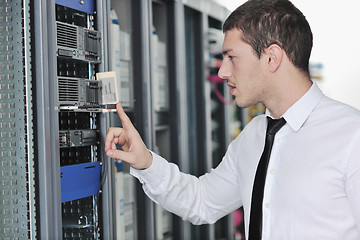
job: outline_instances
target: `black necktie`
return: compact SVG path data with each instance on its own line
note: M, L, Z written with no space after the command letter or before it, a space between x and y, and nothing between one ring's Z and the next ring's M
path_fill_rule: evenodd
M286 122L284 118L274 119L267 117L268 121L268 124L266 133L265 146L258 165L254 181L252 196L251 208L250 215L249 236L249 240L261 240L262 236L262 208L263 200L264 188L266 177L267 170L275 135L285 124Z

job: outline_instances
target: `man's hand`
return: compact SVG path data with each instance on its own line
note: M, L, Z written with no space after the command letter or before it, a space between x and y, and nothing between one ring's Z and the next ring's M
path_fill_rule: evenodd
M115 159L124 161L129 163L133 168L138 169L145 169L150 167L152 163L152 156L145 145L136 129L134 127L130 120L119 103L116 106L118 114L122 123L123 128L109 128L108 132L105 139L105 149L106 155L110 157ZM122 150L117 150L116 145L119 144Z

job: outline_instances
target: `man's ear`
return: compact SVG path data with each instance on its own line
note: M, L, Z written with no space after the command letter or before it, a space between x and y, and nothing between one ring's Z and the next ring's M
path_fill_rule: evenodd
M268 67L268 68L271 72L275 72L279 67L280 66L283 59L283 54L284 54L283 50L280 46L276 44L272 44L272 45L265 49L265 55Z

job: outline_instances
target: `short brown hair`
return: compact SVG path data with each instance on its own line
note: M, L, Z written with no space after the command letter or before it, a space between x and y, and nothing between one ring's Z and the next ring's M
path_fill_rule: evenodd
M309 60L313 43L313 38L310 26L302 12L298 9L288 0L249 0L234 11L230 15L226 20L223 26L224 32L235 28L243 32L243 39L246 43L250 44L259 58L265 49L273 44L277 44L285 51L289 58L295 66L308 75L309 75Z

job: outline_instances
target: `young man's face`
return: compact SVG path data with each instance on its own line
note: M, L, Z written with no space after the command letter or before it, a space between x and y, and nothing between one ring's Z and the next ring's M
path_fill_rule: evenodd
M266 89L263 72L264 72L264 65L261 60L257 56L250 45L246 43L242 40L242 31L235 29L233 29L226 32L222 48L224 57L221 68L218 73L219 77L222 78L227 79L228 85L231 89L230 92L235 98L236 103L240 107L248 107L259 102L263 102L264 90Z

